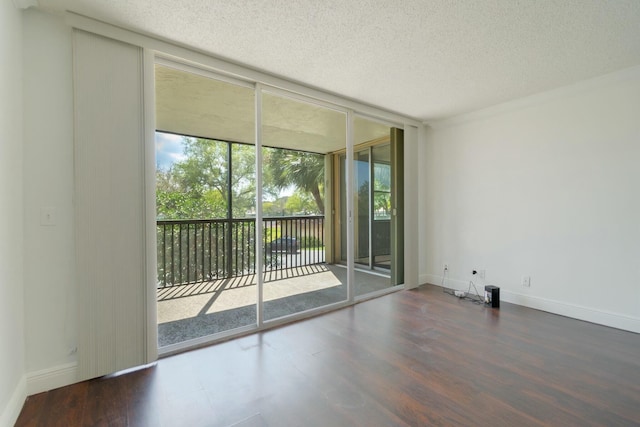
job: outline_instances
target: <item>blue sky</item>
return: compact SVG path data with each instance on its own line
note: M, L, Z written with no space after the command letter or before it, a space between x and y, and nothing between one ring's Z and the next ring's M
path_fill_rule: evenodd
M155 135L156 157L156 164L159 169L166 170L175 162L184 159L182 139L183 137L178 135L156 132Z

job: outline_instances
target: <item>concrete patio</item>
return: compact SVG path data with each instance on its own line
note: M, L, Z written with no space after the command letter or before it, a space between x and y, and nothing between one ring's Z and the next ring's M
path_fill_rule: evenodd
M159 288L157 293L158 301L159 346L161 347L212 334L256 323L256 311L257 291L255 274L201 283ZM317 264L309 266L298 267L265 273L264 296L264 320L270 320L333 303L346 300L346 284L347 269L339 265ZM355 270L356 295L361 295L390 287L389 277L373 272Z

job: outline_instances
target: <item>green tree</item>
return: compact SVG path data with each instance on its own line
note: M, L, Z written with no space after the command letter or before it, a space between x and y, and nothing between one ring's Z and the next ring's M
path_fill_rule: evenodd
M172 219L215 218L226 218L229 193L228 179L229 175L228 143L201 138L183 137L184 159L177 162L167 171L157 169L157 214L159 218ZM244 217L253 210L255 203L255 155L253 146L231 144L231 195L233 216L237 218Z
M247 217L255 212L255 146L185 136L182 141L184 149L183 159L175 163L167 170L157 169L157 217L163 219L226 218L229 196L231 196L232 213L234 218ZM322 195L324 176L324 155L272 148L265 148L263 152L264 156L263 179L263 195L270 200L262 203L265 216L277 216L285 213L310 212L324 213L324 204ZM287 204L287 198L281 197L281 191L294 188L294 194ZM231 147L231 166L229 162L229 147ZM231 173L231 184L229 187L229 173Z
M324 203L322 192L324 181L324 155L290 150L276 149L270 148L265 150L265 165L273 185L276 189L283 190L293 186L294 187L310 194L315 202L318 212L324 213Z
M290 215L301 214L306 214L317 213L317 206L312 197L310 193L304 192L298 189L292 195L288 197L285 206L285 208Z
M286 208L285 208L287 197L282 197L272 201L264 201L262 206L263 208L263 214L265 217L269 217L286 216Z

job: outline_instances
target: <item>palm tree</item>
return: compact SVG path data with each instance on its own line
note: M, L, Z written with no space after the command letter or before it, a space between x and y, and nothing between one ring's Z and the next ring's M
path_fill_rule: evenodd
M266 163L274 186L281 190L293 186L310 193L313 197L319 212L324 214L324 203L321 191L324 183L324 155L283 149L269 149L268 159Z

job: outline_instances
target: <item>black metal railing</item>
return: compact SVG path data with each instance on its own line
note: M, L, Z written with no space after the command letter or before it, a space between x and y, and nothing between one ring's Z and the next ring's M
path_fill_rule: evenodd
M158 288L180 284L205 282L213 280L254 274L256 269L255 250L255 218L235 219L157 220L158 278ZM263 263L265 271L271 271L317 264L325 262L324 241L324 216L290 216L290 217L263 218Z

